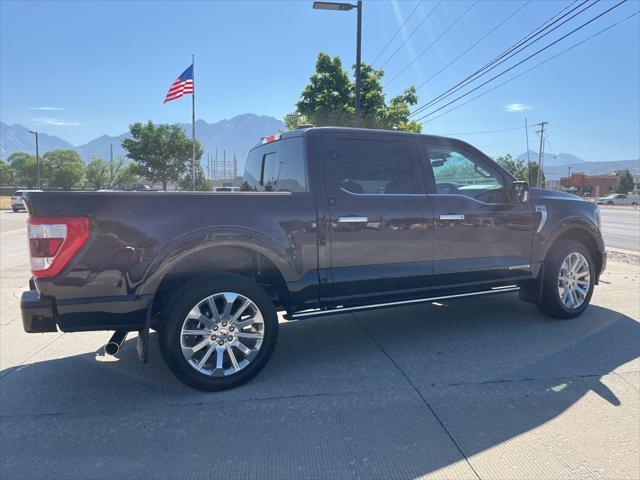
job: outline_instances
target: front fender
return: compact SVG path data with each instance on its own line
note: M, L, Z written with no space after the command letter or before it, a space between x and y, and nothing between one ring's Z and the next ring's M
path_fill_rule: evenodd
M162 280L173 267L188 257L204 250L217 247L230 246L245 248L260 254L269 259L278 269L287 282L296 280L302 272L297 271L295 264L295 258L268 236L256 231L240 227L209 227L190 232L176 239L162 249L150 265L140 287L139 294L154 294Z

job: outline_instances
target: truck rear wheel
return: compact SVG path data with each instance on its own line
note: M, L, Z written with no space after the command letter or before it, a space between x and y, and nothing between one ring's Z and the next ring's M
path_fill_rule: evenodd
M581 314L588 306L593 293L595 273L593 260L589 251L583 244L574 241L562 240L552 246L552 250L545 261L541 300L536 305L541 312L556 318L572 318Z
M278 326L277 313L271 300L261 287L243 277L235 275L224 275L196 280L186 285L172 296L162 314L161 339L161 349L165 360L172 371L182 382L196 389L207 391L218 391L233 388L246 383L259 373L269 360L277 344Z

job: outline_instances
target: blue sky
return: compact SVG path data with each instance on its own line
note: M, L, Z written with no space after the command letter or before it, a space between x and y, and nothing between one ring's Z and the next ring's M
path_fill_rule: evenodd
M133 121L190 122L190 100L185 98L163 105L162 101L169 85L189 65L192 53L196 55L197 117L210 122L249 112L282 118L294 105L313 70L318 51L340 56L347 67L355 60L355 12L313 11L311 1L129 2L0 1L0 116L5 123L20 123L63 138L77 145L103 134L122 134ZM455 134L522 127L526 116L530 123L549 121L547 151L571 153L590 161L640 158L640 15L490 93L424 125L425 133ZM522 1L481 1L409 68L384 89L390 98L408 86L421 83L526 2ZM461 59L418 90L421 103L437 96L572 2L568 1L533 1ZM363 23L363 61L371 63L418 2L365 0ZM473 4L472 0L444 1L384 67L387 80L391 79ZM507 153L518 154L525 151L524 129L488 133L456 135L471 142L493 156ZM631 0L504 77L509 77L640 9L640 1ZM376 65L380 65L420 23L437 2L423 1ZM603 0L526 52L532 52L616 3ZM533 128L529 136L532 149L538 142Z

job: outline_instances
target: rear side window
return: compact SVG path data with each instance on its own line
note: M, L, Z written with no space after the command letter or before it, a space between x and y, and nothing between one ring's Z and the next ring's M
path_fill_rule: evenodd
M327 174L330 187L354 194L381 195L402 194L425 194L418 160L410 152L404 142L393 140L337 139L327 148L326 155Z
M274 191L307 192L307 184L304 158L303 139L298 137L275 141L256 148L249 152L246 164L241 191Z

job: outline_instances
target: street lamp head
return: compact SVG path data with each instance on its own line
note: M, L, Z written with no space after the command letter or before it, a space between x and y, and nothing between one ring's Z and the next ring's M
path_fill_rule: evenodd
M29 133L36 135L39 133L36 131L29 130Z
M358 7L355 5L347 3L330 2L318 1L313 2L313 8L316 9L332 10L345 11L351 10Z

